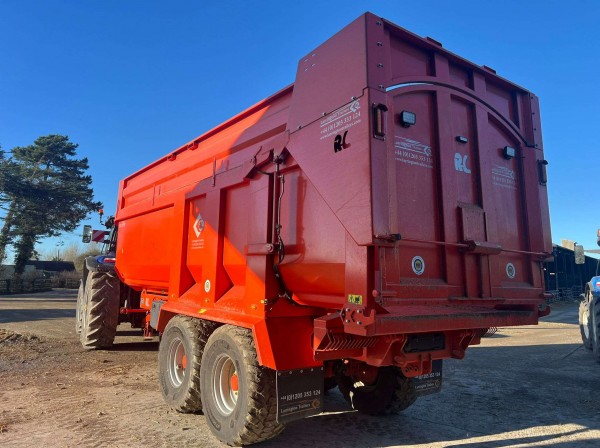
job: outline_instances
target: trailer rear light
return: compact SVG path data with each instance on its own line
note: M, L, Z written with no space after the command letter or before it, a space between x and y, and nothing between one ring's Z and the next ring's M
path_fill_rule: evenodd
M416 114L412 112L408 111L402 111L400 114L400 122L402 126L407 128L411 126L416 124Z
M505 146L503 149L503 157L508 160L509 160L515 157L516 155L516 149L509 146Z
M373 118L374 122L373 129L374 129L373 133L375 138L384 139L385 135L385 112L389 109L383 104L378 104L373 106Z
M544 186L547 185L547 178L546 167L549 163L545 160L538 160L538 169L539 183Z

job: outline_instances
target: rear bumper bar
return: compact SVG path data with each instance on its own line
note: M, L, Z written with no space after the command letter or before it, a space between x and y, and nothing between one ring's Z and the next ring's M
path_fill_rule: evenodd
M478 344L486 328L537 324L540 316L549 312L549 308L540 313L537 303L530 302L525 304L494 304L483 306L469 304L397 305L369 310L349 304L342 311L317 318L314 322L313 345L315 359L320 361L350 358L375 366L394 365L400 367L406 376L414 376L429 372L434 359L462 358L469 345ZM430 337L416 338L426 342L416 350L409 349L407 343L413 335L428 333ZM431 342L428 347L426 340Z
M384 335L456 330L525 325L534 325L538 323L539 312L536 306L523 307L518 309L498 309L478 306L456 305L437 305L433 306L415 305L397 306L385 308L386 313L378 313L374 310L369 313L348 307L343 310L340 315L344 324L344 332L367 337Z

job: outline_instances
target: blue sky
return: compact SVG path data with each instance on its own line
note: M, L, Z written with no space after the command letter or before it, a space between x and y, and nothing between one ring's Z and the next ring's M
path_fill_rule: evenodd
M79 155L89 157L95 197L104 202L107 213L114 213L119 180L294 81L297 60L367 10L423 36L430 36L443 43L444 47L476 63L493 67L500 75L536 93L540 97L546 160L550 161L548 172L553 241L570 238L589 248L596 248L596 229L600 227L600 211L594 197L600 193L597 168L600 151L598 140L600 129L600 52L595 48L600 39L600 1L586 0L575 2L507 0L501 3L488 1L371 2L337 1L322 2L224 1L209 5L200 1L65 0L61 1L0 0L0 145L6 150L18 145L28 145L39 136L55 133L67 135L79 145ZM44 242L43 249L55 247L56 239ZM80 238L74 234L61 238L67 242ZM88 223L98 223L95 215Z

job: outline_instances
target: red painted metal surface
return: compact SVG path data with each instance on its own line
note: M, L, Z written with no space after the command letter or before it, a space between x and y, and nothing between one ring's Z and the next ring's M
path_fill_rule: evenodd
M180 313L253 329L261 364L281 370L317 365L328 359L352 358L373 365L397 364L410 377L429 370L433 359L463 356L468 344L478 343L483 328L536 323L544 300L542 261L551 251L546 187L538 172L544 158L537 98L526 90L443 49L438 42L420 37L367 13L300 60L295 83L122 181L116 219L118 228L117 269L123 281L142 292L142 307L150 310L153 300L164 300L157 327L160 332L172 316ZM411 334L443 333L446 347L408 354L404 348Z

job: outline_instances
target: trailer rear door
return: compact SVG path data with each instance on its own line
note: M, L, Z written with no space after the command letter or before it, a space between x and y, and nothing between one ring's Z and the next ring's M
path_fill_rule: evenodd
M380 248L381 282L383 291L400 298L477 298L523 296L523 292L528 290L530 297L533 278L531 257L521 252L528 251L528 230L525 215L525 188L524 175L533 176L537 174L524 171L524 159L536 158L535 150L521 145L521 139L502 115L477 99L451 87L423 83L398 86L388 89L388 127L391 131L387 137L390 220L391 233L401 235L402 240L394 247ZM465 242L477 246L466 251ZM500 245L503 251L493 249Z

